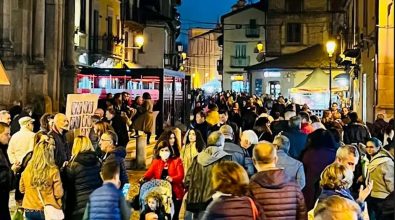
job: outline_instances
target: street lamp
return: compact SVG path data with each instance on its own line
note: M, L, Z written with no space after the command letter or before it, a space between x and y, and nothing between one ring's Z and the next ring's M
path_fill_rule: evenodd
M332 85L331 81L332 81L331 63L332 57L336 47L336 45L335 41L328 41L326 44L326 48L329 58L329 108L331 108L331 102L332 88L331 84Z
M136 49L140 49L144 44L144 39L143 35L137 35L135 38L135 43L137 47L136 48Z
M256 46L256 48L259 53L263 52L264 46L262 42L260 41L259 41Z

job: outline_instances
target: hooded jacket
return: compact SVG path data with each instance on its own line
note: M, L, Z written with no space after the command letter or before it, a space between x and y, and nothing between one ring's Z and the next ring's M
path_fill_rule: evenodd
M371 197L376 198L385 199L394 189L394 159L387 150L381 149L377 154L373 156L367 166L367 179L366 177L367 184L371 180L373 180L373 187L371 193Z
M64 187L66 191L66 205L65 209L66 219L82 219L86 205L89 199L89 195L96 189L102 185L102 181L100 175L100 169L101 165L97 156L94 151L80 152L75 159L70 162L66 168L66 174L67 178L64 184Z
M274 168L259 172L250 178L250 193L257 203L263 208L263 212L267 219L275 220L280 219L282 220L307 219L306 208L303 195L298 184L291 180L286 175L283 169L278 168Z
M220 163L227 160L231 160L231 156L227 153L220 147L212 146L206 148L195 157L190 168L189 169L185 178L185 184L188 190L188 193L186 201L187 206L186 209L192 212L197 212L204 211L208 205L211 201L211 197L214 193L212 188L211 179L211 175L212 169L216 163Z

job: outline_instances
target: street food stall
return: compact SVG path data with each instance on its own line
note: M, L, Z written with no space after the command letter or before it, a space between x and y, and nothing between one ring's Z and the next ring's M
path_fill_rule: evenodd
M308 75L305 80L304 80L296 86L290 89L290 96L295 103L302 104L307 104L313 112L319 115L322 114L322 110L328 109L329 99L329 73L324 72L321 68L316 68L313 72ZM344 98L348 96L348 82L341 78L338 80L334 76L335 80L332 80L332 98L331 103L336 102L341 106L344 101Z
M180 123L188 125L189 121L189 108L185 108L190 102L188 95L190 88L190 77L181 72L165 69L140 68L136 69L116 69L94 68L87 68L81 67L76 78L76 93L89 93L98 94L100 98L105 98L107 93L113 93L111 94L126 92L130 93L132 100L137 96L141 96L145 92L149 92L154 103L154 111L160 111L156 121L156 133L159 134L163 131L163 128L176 125Z

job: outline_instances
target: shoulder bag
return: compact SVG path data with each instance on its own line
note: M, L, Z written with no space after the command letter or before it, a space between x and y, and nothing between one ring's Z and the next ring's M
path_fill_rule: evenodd
M63 220L64 218L64 214L62 209L55 208L54 206L50 205L46 205L41 194L40 190L38 189L37 188L38 195L40 200L44 207L44 215L46 220Z

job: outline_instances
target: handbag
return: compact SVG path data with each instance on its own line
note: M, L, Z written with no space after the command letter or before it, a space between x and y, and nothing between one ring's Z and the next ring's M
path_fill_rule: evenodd
M11 218L11 220L24 220L23 211L19 206L17 209L13 214Z
M43 199L39 189L37 189L38 195L40 200L44 207L44 215L46 220L63 220L64 218L64 214L62 209L55 208L54 206L50 205L46 205Z
M249 197L247 197L249 200L251 205L253 216L253 220L257 220L259 215L258 209L257 208L253 200Z

